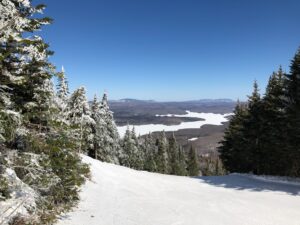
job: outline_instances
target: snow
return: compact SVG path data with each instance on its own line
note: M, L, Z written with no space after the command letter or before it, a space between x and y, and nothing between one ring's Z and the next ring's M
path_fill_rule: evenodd
M191 138L187 140L189 141L194 141L198 139L198 137L194 137L196 138Z
M200 113L196 112L186 111L186 114L180 115L173 114L161 115L155 115L158 117L181 117L200 118L205 120L188 122L183 122L178 125L169 125L157 124L137 125L135 126L131 125L129 126L131 130L134 127L137 135L143 135L147 134L151 132L160 131L177 131L183 129L189 129L193 128L195 129L199 128L204 125L208 124L213 125L222 125L223 122L227 122L229 120L226 118L232 114L226 114L204 113ZM126 131L127 127L128 126L120 126L119 128L118 126L118 131L121 137L123 137Z
M91 164L92 178L84 186L80 195L82 200L74 211L62 216L57 225L60 225L166 225L259 225L299 225L300 217L300 185L264 180L260 180L250 175L231 174L227 176L194 178L165 175L133 170L128 168L102 162L83 156L84 162Z
M17 176L14 170L7 168L4 173L4 177L7 178L10 188L11 193L10 194L11 198L5 201L0 201L0 225L4 225L8 224L9 220L16 215L28 215L30 211L34 211L36 206L36 200L38 196L35 191L26 184L21 181Z

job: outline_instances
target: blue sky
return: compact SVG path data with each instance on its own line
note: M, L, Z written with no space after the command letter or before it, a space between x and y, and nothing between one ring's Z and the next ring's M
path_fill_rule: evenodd
M253 80L257 79L263 91L270 74L281 65L288 72L290 61L300 44L299 14L300 0L143 0L87 0L83 1L65 0L34 0L33 4L44 3L48 6L45 15L52 17L54 21L53 25L46 27L41 34L50 45L55 54L50 60L59 68L64 64L72 91L81 85L87 86L89 99L96 93L100 94L106 89L111 99L131 98L146 99L152 99L161 101L172 100L192 100L204 98L220 98L245 99L252 89Z

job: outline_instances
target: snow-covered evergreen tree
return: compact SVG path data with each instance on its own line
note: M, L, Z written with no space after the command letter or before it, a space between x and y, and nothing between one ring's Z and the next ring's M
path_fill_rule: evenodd
M19 194L12 194L16 202L25 202L22 212L30 211L35 221L22 219L22 224L48 224L65 208L73 203L77 197L78 187L84 180L83 175L89 171L80 161L79 155L74 152L73 145L65 134L64 130L52 123L55 105L53 105L54 95L52 78L55 73L53 65L47 59L52 53L42 38L36 35L30 36L36 31L41 30L42 26L52 21L48 18L35 15L42 12L45 5L32 6L30 0L6 0L0 2L0 134L0 198L9 196L11 191ZM30 194L35 196L30 200L34 205L34 211L27 206L30 196L20 194L26 187L30 188ZM2 174L9 171L12 176L9 182L3 178ZM18 210L3 221L6 225L17 214ZM20 206L11 206L16 209Z
M122 147L124 152L124 156L122 161L122 165L132 168L137 169L142 169L143 167L143 159L139 147L136 135L134 129L132 130L130 130L129 126L128 126L123 139L122 142Z
M101 151L105 152L106 156L106 158L104 161L110 162L118 164L120 163L119 161L124 157L122 149L120 146L120 139L118 131L115 123L113 117L113 113L109 108L107 95L108 94L104 93L101 103L100 110L100 117L103 119L105 126L102 130L100 140L100 147Z
M93 145L89 152L89 155L96 159L98 159L102 161L110 162L111 158L108 156L109 154L103 146L102 142L104 141L104 136L107 132L106 128L106 124L103 118L103 114L104 114L103 110L101 108L101 104L98 100L96 95L95 94L91 107L91 116L95 122L92 126L93 141Z
M42 83L43 84L34 86L33 91L33 96L32 100L27 102L26 104L26 108L27 110L26 115L34 125L35 123L40 133L44 131L47 131L49 123L53 118L53 113L55 110L56 105L55 104L55 97L52 80L48 79L44 79Z
M69 93L69 89L67 80L64 68L62 66L62 71L57 74L58 78L57 90L56 95L56 102L58 110L57 118L58 122L65 123L63 124L68 124L68 117L69 111L68 107Z
M75 137L78 141L77 143L79 152L87 152L89 148L93 145L93 137L91 125L95 123L96 122L92 119L89 104L86 97L86 92L84 87L81 87L74 91L74 92L71 96L69 102L69 118L71 125L74 129L74 133Z

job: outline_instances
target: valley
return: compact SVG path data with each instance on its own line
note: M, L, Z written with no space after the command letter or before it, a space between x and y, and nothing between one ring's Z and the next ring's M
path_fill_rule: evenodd
M110 101L110 108L114 113L114 117L118 127L121 136L124 134L128 124L129 124L132 129L133 125L138 135L144 135L150 132L158 133L164 130L169 138L174 133L179 144L183 146L185 149L189 149L192 144L200 155L214 153L215 154L218 143L222 139L224 130L225 130L228 124L227 120L232 112L236 102L228 99L204 100L180 102L164 102L146 101L131 99L124 99L126 100Z

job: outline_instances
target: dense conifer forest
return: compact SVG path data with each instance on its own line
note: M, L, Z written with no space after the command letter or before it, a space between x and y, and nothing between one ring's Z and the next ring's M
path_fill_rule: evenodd
M223 140L219 149L223 163L227 170L231 172L236 172L261 174L300 177L300 48L292 59L289 73L284 72L281 67L271 75L264 95L262 97L259 91L258 85L255 81L253 93L249 97L246 103L241 102L237 104L232 118Z

